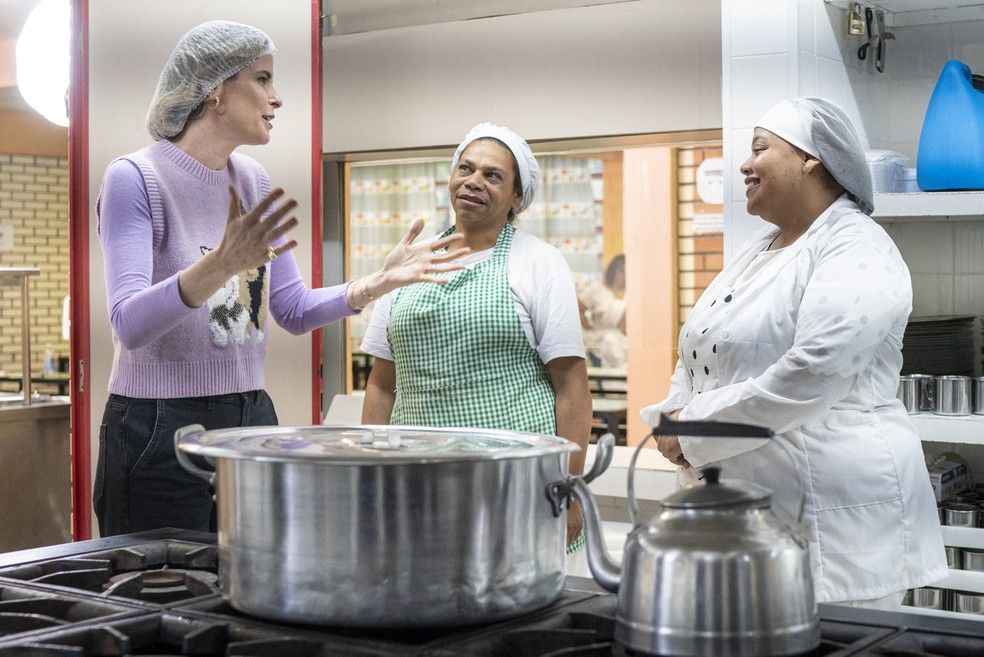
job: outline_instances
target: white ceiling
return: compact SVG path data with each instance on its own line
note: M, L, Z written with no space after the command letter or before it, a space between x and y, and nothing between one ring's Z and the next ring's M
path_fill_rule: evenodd
M331 17L324 26L326 35L337 35L431 23L471 19L489 16L621 2L633 0L322 0L324 13ZM0 0L0 42L16 40L28 15L39 0ZM29 110L15 87L0 87L0 109Z

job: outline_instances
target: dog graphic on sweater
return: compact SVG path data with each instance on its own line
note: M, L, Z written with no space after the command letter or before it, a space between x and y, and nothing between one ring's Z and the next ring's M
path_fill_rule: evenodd
M207 300L206 304L209 310L209 327L214 344L223 347L232 342L236 344L244 344L252 327L256 342L261 342L266 338L263 328L266 319L267 273L267 264L257 268L244 271L232 277ZM201 246L203 255L212 249Z

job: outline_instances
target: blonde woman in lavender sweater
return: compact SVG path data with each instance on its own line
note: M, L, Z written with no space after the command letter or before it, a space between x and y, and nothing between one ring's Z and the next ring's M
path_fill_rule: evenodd
M418 221L375 274L330 288L309 289L302 280L291 251L298 243L285 237L299 222L289 215L298 203L272 187L267 172L255 160L233 151L239 146L267 144L275 114L283 103L273 86L273 41L260 29L227 21L210 21L193 28L179 40L161 75L146 123L155 143L112 162L107 169L97 204L114 346L114 360L100 435L99 457L93 499L102 536L170 526L198 530L215 530L214 506L208 486L178 466L171 443L175 429L197 422L208 429L278 424L275 409L264 388L263 370L270 320L297 335L360 311L370 300L399 287L416 282L445 283L440 273L462 268L454 262L468 251L454 247L459 235L420 246L412 244L424 225Z

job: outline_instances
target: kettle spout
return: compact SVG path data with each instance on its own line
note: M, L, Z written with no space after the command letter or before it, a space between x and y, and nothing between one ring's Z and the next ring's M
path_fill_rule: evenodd
M577 477L574 481L573 492L579 499L584 520L588 564L593 577L600 586L613 593L618 591L621 578L621 568L613 559L606 548L598 510L594 499L585 481Z

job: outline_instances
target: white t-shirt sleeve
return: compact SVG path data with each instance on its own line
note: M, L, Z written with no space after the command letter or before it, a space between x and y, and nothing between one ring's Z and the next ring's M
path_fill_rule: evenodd
M388 341L387 332L388 321L393 298L396 291L384 295L373 304L372 314L360 348L365 353L378 358L393 360Z
M557 249L529 234L517 230L510 253L509 276L513 293L518 302L520 318L528 337L544 364L561 357L584 357L584 345L580 322L574 277L566 261Z

